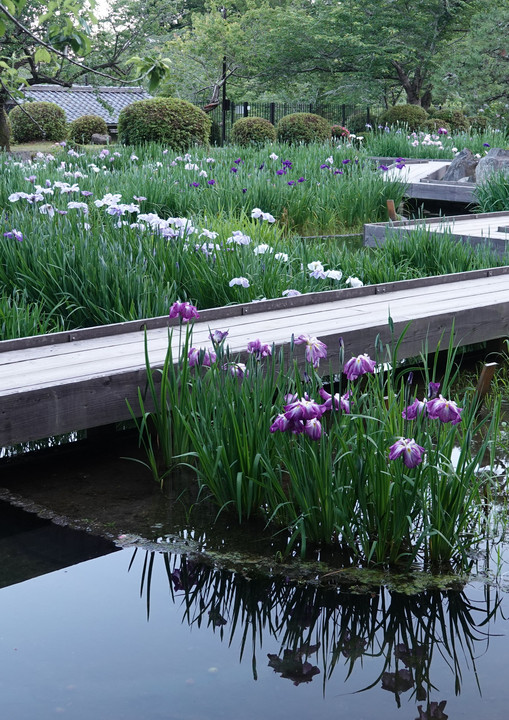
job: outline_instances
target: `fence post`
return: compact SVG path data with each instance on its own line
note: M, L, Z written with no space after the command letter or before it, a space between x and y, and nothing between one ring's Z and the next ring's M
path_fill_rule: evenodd
M248 117L249 111L249 109L248 102L244 102L243 105L243 117Z
M371 124L370 113L370 108L371 107L367 106L366 119L366 124Z
M342 119L342 124L344 128L346 125L346 105L344 104L343 103L341 107Z
M271 102L269 106L269 120L272 125L275 125L275 103Z

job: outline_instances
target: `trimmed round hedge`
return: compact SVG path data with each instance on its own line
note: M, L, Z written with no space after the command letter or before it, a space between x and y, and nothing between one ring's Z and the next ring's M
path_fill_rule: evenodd
M386 125L404 124L412 131L418 130L424 124L428 117L428 114L425 109L417 105L405 104L391 107L382 114L379 119L381 124Z
M422 129L428 130L435 133L438 132L438 134L450 134L451 130L449 123L442 119L433 117L434 118L428 118L422 126L421 125ZM440 132L440 131L445 129L446 133Z
M57 142L64 140L67 133L65 111L54 103L42 101L35 101L24 104L23 109L37 121L38 125L18 106L14 107L9 115L13 140L18 143L45 140Z
M185 150L194 144L208 144L211 127L211 122L209 118L201 109L186 101L174 98L158 97L134 102L123 109L119 114L118 127L118 133L119 141L125 144L132 145L153 141L165 143L174 150L178 151Z
M244 146L262 144L268 142L272 142L276 140L276 129L267 119L260 117L252 116L254 117L240 118L235 122L232 128L232 141L237 144Z
M68 130L68 139L79 144L89 144L93 134L97 134L108 135L108 129L105 120L99 116L95 115L83 115L70 123Z
M470 127L470 122L464 113L458 110L454 110L446 108L437 109L432 109L432 117L445 121L453 132L460 132L467 131Z
M285 142L290 144L297 143L307 144L313 142L323 142L329 140L331 136L331 131L330 124L322 117L318 115L310 113L295 113L282 117L277 124L277 139L281 142Z

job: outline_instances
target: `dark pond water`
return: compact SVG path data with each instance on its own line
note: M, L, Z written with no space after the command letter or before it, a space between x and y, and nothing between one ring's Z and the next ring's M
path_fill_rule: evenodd
M118 547L85 533L72 532L32 516L12 516L20 510L7 509L0 522L0 618L0 716L6 720L43 720L62 717L77 720L276 720L353 718L359 720L470 718L506 719L509 694L507 671L509 656L509 565L503 565L496 579L489 585L477 580L453 589L422 592L410 596L374 586L360 595L350 589L295 584L288 579L248 577L170 553Z

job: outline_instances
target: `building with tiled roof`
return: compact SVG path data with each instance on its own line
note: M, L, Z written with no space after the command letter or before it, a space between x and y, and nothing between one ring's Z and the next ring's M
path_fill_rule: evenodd
M67 122L71 122L82 115L97 115L103 118L110 129L116 128L120 111L125 107L136 101L153 97L143 89L138 87L88 86L79 86L75 85L70 88L54 85L41 85L32 86L24 90L24 95L31 100L55 103L65 111Z

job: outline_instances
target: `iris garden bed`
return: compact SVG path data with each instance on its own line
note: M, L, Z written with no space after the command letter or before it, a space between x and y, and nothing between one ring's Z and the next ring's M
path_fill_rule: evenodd
M204 308L271 297L507 264L509 260L453 244L422 232L411 234L406 243L390 242L375 252L329 241L300 238L296 234L355 233L365 221L383 217L387 198L400 202L405 188L400 182L385 182L384 171L354 145L295 147L277 146L248 150L197 151L176 157L157 145L144 148L105 148L92 154L64 149L56 156L41 155L30 164L7 160L0 182L3 231L0 272L3 338L166 314L176 301L181 313L193 303ZM426 394L419 396L421 410L411 419L408 414L416 399L406 375L392 375L398 368L392 349L377 348L374 363L361 382L341 384L342 368L330 368L328 390L315 372L317 338L305 338L310 354L304 382L292 368L292 359L275 358L268 349L253 351L246 369L229 356L222 338L212 338L213 351L197 348L189 355L191 338L186 337L183 357L168 362L158 413L145 415L143 407L133 408L152 473L159 482L173 465L184 462L196 473L201 496L212 497L220 509L234 510L239 522L260 516L270 530L288 533L287 551L305 553L308 544L335 544L343 549L348 562L425 566L457 561L463 568L482 533L487 489L493 475L492 458L485 465L485 453L494 449L498 412L479 420L475 396L460 401L449 398L449 382L428 373L427 382L442 382L440 403L464 410L459 422L423 412ZM470 454L473 438L488 426L480 447ZM152 441L154 423L162 460Z

